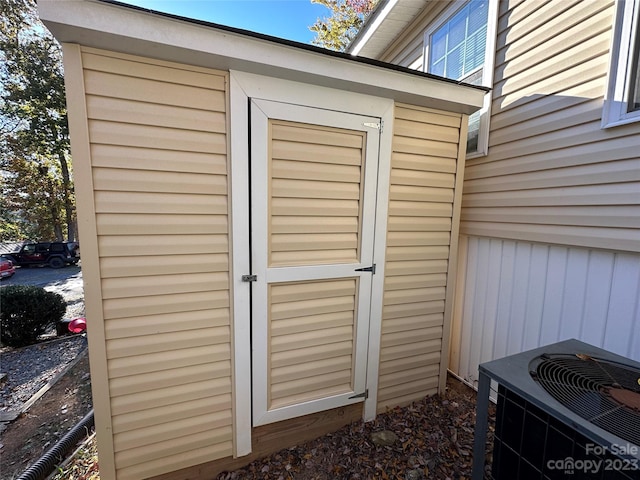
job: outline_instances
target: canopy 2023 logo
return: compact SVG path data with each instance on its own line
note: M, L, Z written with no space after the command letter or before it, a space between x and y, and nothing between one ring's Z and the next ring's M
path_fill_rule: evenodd
M619 472L630 471L640 471L640 461L636 458L600 458L596 457L606 455L610 453L614 455L630 455L637 456L640 449L640 447L633 445L613 445L609 448L594 444L586 444L585 449L585 453L595 457L589 459L575 459L572 457L567 457L563 459L547 460L546 467L550 470L563 471L565 475L582 474L596 474L603 471L615 471Z

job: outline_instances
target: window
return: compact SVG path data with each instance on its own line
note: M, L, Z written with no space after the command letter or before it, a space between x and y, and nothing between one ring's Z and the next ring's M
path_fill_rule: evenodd
M455 2L425 34L424 43L424 70L429 73L476 85L492 87L495 50L497 8L498 0L470 0ZM482 109L470 116L467 143L467 157L486 155L488 148L489 113L491 98L487 95Z
M430 73L458 80L464 81L476 72L481 71L485 58L488 6L488 0L475 0L469 2L463 7L447 22L431 35L429 42L429 49L430 53L428 63Z
M608 84L603 111L602 127L606 128L633 122L640 121L640 19L639 8L640 0L617 0L616 11L610 56L610 63Z

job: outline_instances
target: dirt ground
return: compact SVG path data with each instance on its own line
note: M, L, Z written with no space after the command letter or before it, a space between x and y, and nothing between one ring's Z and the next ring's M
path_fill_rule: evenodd
M469 480L472 467L472 454L475 420L476 392L450 376L445 394L427 397L404 408L395 408L379 415L372 423L355 422L335 432L297 446L282 450L262 459L253 462L241 469L220 474L217 480L432 480ZM99 480L98 461L94 438L81 448L74 460L60 471L54 480ZM486 450L486 472L490 471L495 410L491 405ZM382 435L386 443L380 444L375 435Z
M78 362L63 376L26 412L22 414L8 426L1 436L2 446L0 450L0 470L3 479L11 479L17 477L31 464L39 458L86 415L92 409L91 388L88 359L85 352Z
M91 384L88 359L86 351L76 364L64 375L38 400L24 413L10 423L0 436L0 477L4 480L9 480L17 477L31 464L39 458L86 415L92 409ZM59 269L52 269L47 267L19 268L13 277L2 281L1 287L9 285L35 285L62 294L67 304L66 319L84 315L84 303L81 266L72 266Z

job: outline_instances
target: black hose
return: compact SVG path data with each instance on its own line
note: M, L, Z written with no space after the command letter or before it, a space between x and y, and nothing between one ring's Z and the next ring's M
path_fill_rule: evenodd
M70 430L50 449L32 465L19 476L16 480L42 480L53 471L56 465L62 462L80 440L89 435L89 431L94 425L94 410L92 409L86 416Z

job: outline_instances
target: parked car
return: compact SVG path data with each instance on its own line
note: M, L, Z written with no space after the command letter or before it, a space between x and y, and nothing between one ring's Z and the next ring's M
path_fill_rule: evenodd
M0 279L11 278L15 273L15 269L14 265L12 261L6 258L0 258Z
M80 259L79 250L79 245L75 242L41 242L37 243L30 243L22 245L18 251L1 255L18 266L43 265L47 265L53 268L60 268L66 265L77 264Z

